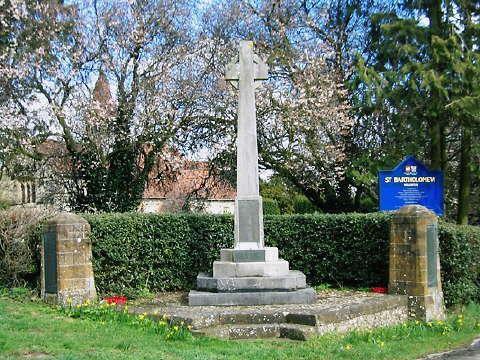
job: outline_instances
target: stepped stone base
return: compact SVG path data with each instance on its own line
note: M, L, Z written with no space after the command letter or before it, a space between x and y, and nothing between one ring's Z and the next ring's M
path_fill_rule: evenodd
M336 319L330 323L317 325L313 324L304 325L300 323L295 323L295 317L288 318L286 323L250 324L235 324L219 326L205 329L199 333L219 338L235 340L244 339L275 338L284 338L294 340L307 340L312 336L325 334L329 332L345 332L356 329L367 329L381 326L394 325L406 320L406 308L399 307L377 312L362 314L358 314L350 319Z
M243 249L239 248L229 249L222 249L220 255L220 261L213 261L213 274L200 273L197 277L197 290L192 290L188 297L190 306L211 306L258 305L309 304L315 301L315 290L306 287L305 275L298 271L289 271L289 262L278 258L278 250L275 246L258 249Z
M214 261L213 266L213 278L240 277L264 277L262 276L273 277L286 276L289 272L289 266L288 261L280 260L282 259L271 262L232 262Z
M289 271L287 275L282 276L264 277L235 277L215 278L209 274L201 273L197 276L197 289L199 290L217 292L234 292L269 291L291 291L306 288L306 279L304 274L299 271Z
M252 305L292 304L309 304L315 302L315 291L311 288L306 288L304 289L289 291L267 291L245 292L228 292L218 293L202 291L197 291L193 290L188 294L189 306L207 306L212 305L219 306Z
M134 305L128 306L128 311L135 314L145 314L153 320L166 320L171 324L187 324L191 327L194 334L205 335L229 339L284 338L299 340L304 340L313 335L319 335L330 332L343 332L355 329L367 329L401 323L408 320L407 296L397 296L359 292L351 292L330 290L316 295L316 302L309 304L243 306L214 306L192 307L185 304L182 297L174 302L162 300L155 304ZM242 292L235 295L243 295Z

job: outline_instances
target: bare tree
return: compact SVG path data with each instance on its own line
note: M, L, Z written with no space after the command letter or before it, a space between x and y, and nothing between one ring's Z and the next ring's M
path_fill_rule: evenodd
M267 60L270 67L269 81L265 82L256 92L261 166L279 174L297 187L312 201L321 206L327 193L337 196L348 164L347 152L352 140L353 121L350 116L346 90L343 85L343 74L329 61L334 57L335 51L328 42L315 36L306 21L302 4L297 1L266 1L252 2L238 1L219 5L220 9L207 9L208 13L222 13L217 19L209 18L205 32L223 51L218 51L216 61L222 71L233 55L227 48L235 49L239 38L254 38L259 50ZM234 149L236 114L236 91L219 80L210 97L216 103L209 108L216 109L208 121L217 123L217 127L225 130L222 147L214 148L212 162L229 169L234 168ZM223 73L216 75L221 78Z
M88 4L84 8L82 2L68 7L58 4L53 8L39 9L52 12L70 26L64 38L47 38L46 44L53 48L51 56L43 56L44 52L27 56L34 66L24 70L29 79L22 87L24 97L19 92L10 98L14 110L22 113L23 124L17 121L16 132L11 131L8 126L2 126L2 131L13 152L22 151L26 156L37 160L42 157L35 146L50 137L62 142L66 149L65 166L56 169L70 197L71 207L81 210L104 210L123 211L136 209L155 159L165 146L175 143L178 148L191 141L195 132L199 131L200 113L205 111L203 89L209 73L211 42L194 41L191 23L193 5L187 1L165 1L113 2ZM96 78L103 82L103 89L93 86ZM26 68L26 56L19 56Z

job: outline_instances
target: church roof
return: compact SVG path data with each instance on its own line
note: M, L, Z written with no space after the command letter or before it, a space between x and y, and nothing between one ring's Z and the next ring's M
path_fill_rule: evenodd
M185 160L180 157L176 157L173 164L171 163L166 166L160 162L150 174L147 186L145 190L143 198L148 199L184 199L188 197L199 198L211 200L233 200L236 195L235 188L231 185L212 172L208 162Z
M100 69L99 75L94 88L92 98L93 100L98 102L101 104L109 104L113 103L113 102L108 80L105 73Z

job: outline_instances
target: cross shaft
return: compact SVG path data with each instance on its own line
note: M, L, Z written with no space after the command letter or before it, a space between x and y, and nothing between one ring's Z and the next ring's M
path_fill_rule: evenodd
M262 200L259 194L258 155L255 98L255 80L267 79L268 73L267 66L260 58L253 53L253 41L241 41L240 45L238 62L232 63L227 66L226 79L232 81L238 81L239 96L238 105L237 159L237 196L235 202L235 248L242 249L260 249L264 248L263 231L263 219Z

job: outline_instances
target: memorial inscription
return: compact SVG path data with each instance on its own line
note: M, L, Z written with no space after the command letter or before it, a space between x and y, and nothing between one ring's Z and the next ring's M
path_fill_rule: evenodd
M44 260L45 268L44 272L45 280L45 293L57 293L57 272L56 239L56 233L52 231L48 231L43 234L43 238Z

